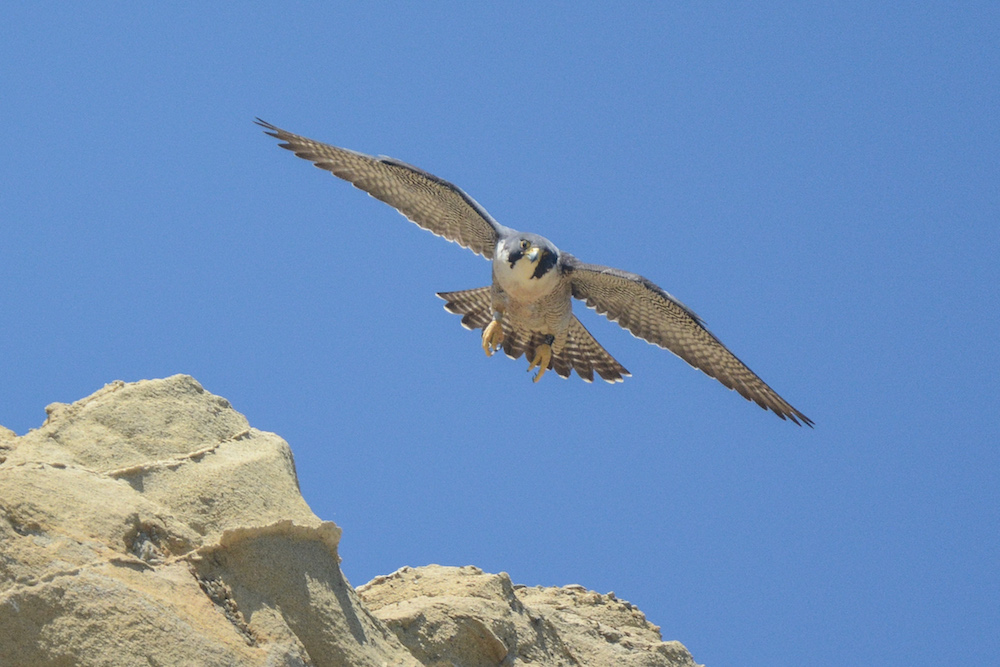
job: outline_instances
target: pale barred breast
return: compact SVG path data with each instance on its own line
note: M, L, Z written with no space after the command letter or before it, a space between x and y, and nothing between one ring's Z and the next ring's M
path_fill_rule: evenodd
M567 330L572 319L572 306L569 283L557 280L551 281L552 286L549 292L541 295L533 300L524 300L510 299L506 311L512 323L519 328L560 336Z

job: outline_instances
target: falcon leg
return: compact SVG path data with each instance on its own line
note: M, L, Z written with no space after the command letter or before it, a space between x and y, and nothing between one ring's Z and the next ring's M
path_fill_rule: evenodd
M546 342L536 347L535 355L528 368L529 372L537 367L539 369L537 374L533 380L536 384L548 369L549 364L551 360L552 354L551 342L555 339L551 335L546 338Z
M482 346L487 356L492 356L493 352L500 349L504 339L504 334L499 321L494 319L485 328L482 335Z

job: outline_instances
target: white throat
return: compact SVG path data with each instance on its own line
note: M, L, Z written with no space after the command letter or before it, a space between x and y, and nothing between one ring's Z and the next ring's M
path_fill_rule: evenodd
M495 281L506 292L519 300L532 301L553 291L558 284L558 270L555 266L538 278L532 277L538 265L537 262L533 263L526 258L522 258L511 267L509 261L496 257L493 261L493 273Z

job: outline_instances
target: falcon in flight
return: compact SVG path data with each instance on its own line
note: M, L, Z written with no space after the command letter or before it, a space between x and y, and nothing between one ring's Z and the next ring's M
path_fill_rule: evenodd
M485 287L438 294L448 311L462 316L463 327L482 329L482 347L488 357L501 348L510 358L530 358L529 370L538 369L533 381L538 382L549 368L566 379L574 369L583 380L591 382L595 373L612 384L631 374L600 345L572 313L572 298L578 299L643 340L666 349L749 400L797 424L814 425L810 419L789 404L734 355L704 325L700 318L682 303L643 276L616 269L582 262L537 234L519 232L498 223L482 206L457 186L410 165L388 157L375 157L301 137L258 119L266 133L284 142L279 145L395 208L411 221L492 261L492 283Z

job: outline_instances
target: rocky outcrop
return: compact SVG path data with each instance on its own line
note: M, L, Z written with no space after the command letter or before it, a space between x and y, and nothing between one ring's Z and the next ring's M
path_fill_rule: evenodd
M533 664L559 666L588 665L639 667L658 665L695 666L686 648L678 642L662 642L658 627L648 622L642 612L611 594L602 595L578 585L560 587L527 587L513 584L506 573L488 574L475 567L446 567L432 565L418 568L405 567L390 575L381 576L358 588L358 595L375 616L382 620L422 664L482 666Z
M300 495L291 450L280 437L254 429L225 399L207 393L193 378L181 375L161 380L111 384L72 405L52 404L45 425L19 438L0 426L0 665L510 665L694 665L690 655L678 642L661 642L658 629L628 603L578 587L526 588L512 585L506 574L490 575L473 568L406 568L354 590L341 573L337 551L340 528L315 516Z

